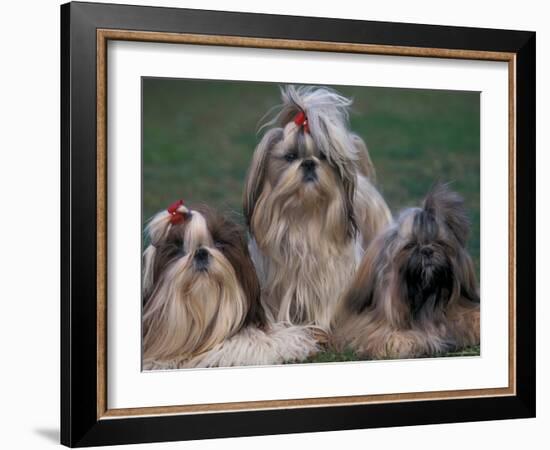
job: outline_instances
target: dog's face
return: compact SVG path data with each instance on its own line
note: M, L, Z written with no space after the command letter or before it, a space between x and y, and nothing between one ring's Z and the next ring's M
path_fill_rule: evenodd
M455 280L454 275L456 271L454 267L456 262L454 258L457 244L456 240L436 218L431 212L419 209L412 210L400 220L395 236L395 257L394 261L396 277L404 300L409 308L413 317L417 317L425 307L432 308L444 307L450 299L454 289Z
M346 183L339 175L336 168L330 162L325 154L316 145L310 134L304 131L291 122L283 129L277 132L279 139L275 141L266 156L262 191L268 190L276 205L285 213L312 212L316 208L322 207L335 200L346 203ZM346 208L351 208L351 204L347 204Z
M306 88L283 90L283 109L270 125L276 125L265 133L254 153L245 184L244 201L244 214L254 236L267 234L269 229L280 228L281 222L286 219L295 224L317 222L321 228L329 230L328 236L342 234L349 237L356 232L356 217L354 209L354 199L358 172L365 161L371 163L363 141L348 130L347 111L350 101L327 89Z
M252 322L263 325L263 316L259 301L260 287L248 251L244 235L239 226L207 208L189 209L180 204L170 212L165 210L154 217L147 229L151 243L144 253L144 303L143 322L144 358L165 359L178 356L191 356L208 350L224 339L231 336L247 323Z

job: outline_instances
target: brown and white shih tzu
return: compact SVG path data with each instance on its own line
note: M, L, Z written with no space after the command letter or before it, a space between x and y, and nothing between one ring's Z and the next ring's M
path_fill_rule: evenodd
M429 192L421 208L406 209L391 226L371 243L366 252L355 279L340 305L335 322L333 339L337 349L352 348L362 357L373 358L407 358L432 355L478 344L480 340L480 310L478 286L473 263L465 247L470 225L461 198L444 185L438 184Z
M153 217L146 229L150 243L144 252L143 267L143 368L147 370L191 367L276 364L288 361L304 359L317 350L317 343L308 327L288 327L267 322L260 300L260 286L247 247L244 230L235 223L206 207L190 210L179 201Z
M300 324L313 324L328 330L335 307L344 288L348 285L360 259L364 243L369 242L391 219L389 209L373 184L374 172L368 151L363 141L349 129L348 112L351 101L332 90L320 87L290 87L282 88L283 103L279 112L264 126L267 130L254 152L245 183L244 200L244 213L252 237L250 249L263 289L262 300L276 320Z

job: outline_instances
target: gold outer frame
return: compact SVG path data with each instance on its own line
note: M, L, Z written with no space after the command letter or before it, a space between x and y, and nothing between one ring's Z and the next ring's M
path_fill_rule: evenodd
M516 396L516 173L516 53L381 45L241 37L232 36L168 33L107 29L96 29L97 87L97 239L97 419L102 420L126 417L208 413L354 405L365 404L507 396ZM509 83L509 143L508 147L509 197L509 238L509 304L508 387L496 388L355 396L346 396L239 402L109 409L107 403L107 239L107 46L108 40L113 40L241 47L372 54L399 56L499 61L508 63Z

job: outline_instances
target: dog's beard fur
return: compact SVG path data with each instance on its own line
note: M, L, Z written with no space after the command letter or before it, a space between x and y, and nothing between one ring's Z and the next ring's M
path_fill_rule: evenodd
M256 256L268 255L261 263L263 271L264 300L278 320L294 323L312 323L325 327L329 324L335 303L339 296L341 288L347 284L356 264L356 254L355 241L345 233L346 226L341 198L338 194L334 196L320 192L311 192L299 193L284 201L270 190L266 189L259 200L253 220L252 226L255 231L256 243L261 254L251 253Z
M256 150L247 177L244 199L244 210L253 238L251 252L259 274L263 289L263 300L276 320L302 324L313 324L328 329L334 309L344 288L348 285L362 251L363 239L370 240L390 219L389 211L383 199L370 182L368 176L374 177L374 173L366 147L360 138L347 129L347 109L349 101L330 90L310 88L287 88L283 93L283 109L270 125L279 125L267 131ZM292 121L293 114L301 110L306 112L310 133L306 132Z
M455 193L449 191L446 186L438 185L427 195L422 208L414 208L404 211L396 222L371 243L365 254L355 279L347 293L336 315L333 340L337 349L350 347L362 356L377 358L402 358L429 355L478 344L480 332L479 296L473 263L465 248L468 231L468 223L461 200Z
M145 332L144 337L144 359L169 359L176 356L188 357L205 352L240 329L246 316L247 304L244 293L237 280L235 272L229 263L219 252L212 250L210 267L207 273L194 270L192 258L184 257L174 262L164 275L158 287L147 304L143 319Z

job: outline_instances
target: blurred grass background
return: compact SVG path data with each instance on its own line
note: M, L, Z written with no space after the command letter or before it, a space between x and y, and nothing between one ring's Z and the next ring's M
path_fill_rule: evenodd
M144 78L142 87L143 117L143 198L142 217L144 223L155 213L180 198L191 204L204 203L230 214L233 218L242 221L241 208L242 184L254 149L260 137L257 133L261 118L271 108L280 103L278 84L267 83L153 78ZM437 180L452 183L452 188L463 196L472 224L468 247L476 266L479 279L480 201L480 114L479 92L472 92L364 87L332 86L342 94L354 99L351 117L351 128L365 140L377 171L378 187L394 214L405 207L418 205L430 186ZM323 354L317 362L355 358L352 354L341 355ZM466 354L479 354L479 348L467 349Z

